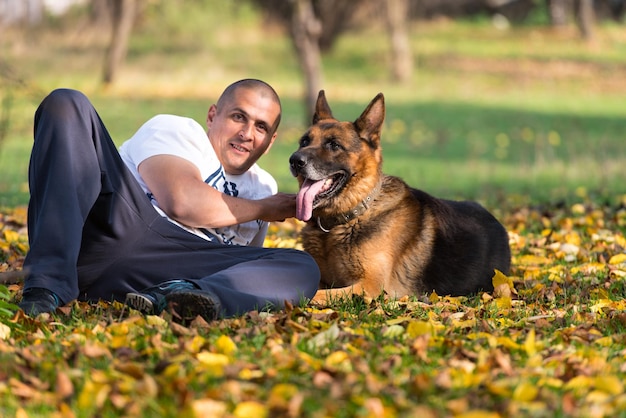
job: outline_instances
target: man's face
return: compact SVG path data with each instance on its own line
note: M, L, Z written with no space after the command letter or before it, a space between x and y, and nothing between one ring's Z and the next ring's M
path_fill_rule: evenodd
M276 137L276 128L275 123L280 113L280 107L270 97L266 97L251 89L241 88L234 93L232 100L226 101L219 109L213 104L209 110L207 117L207 127L210 140L221 163L228 174L237 175L245 172L265 153L269 150Z

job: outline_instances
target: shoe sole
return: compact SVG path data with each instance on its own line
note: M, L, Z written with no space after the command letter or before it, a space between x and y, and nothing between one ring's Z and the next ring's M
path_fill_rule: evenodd
M177 292L166 295L167 305L174 319L184 323L192 321L199 315L208 322L218 318L219 310L219 304L204 293L195 293L192 291L188 292Z
M151 300L145 296L141 294L137 293L127 293L125 301L125 305L126 305L144 314L150 315L154 313L154 306Z

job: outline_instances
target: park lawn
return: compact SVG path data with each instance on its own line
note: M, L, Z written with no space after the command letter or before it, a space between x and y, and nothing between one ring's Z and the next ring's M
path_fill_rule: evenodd
M626 195L611 205L599 205L589 201L568 206L503 210L502 220L510 234L513 262L511 275L494 274L495 291L456 299L434 294L391 301L358 297L334 301L327 306L290 306L277 312L253 312L209 323L199 319L186 328L173 322L167 314L145 317L116 303L76 303L33 319L0 310L0 413L4 416L33 416L88 417L92 416L339 417L459 416L464 417L555 417L626 416L626 337L626 302L624 298L626 274ZM27 246L23 232L26 211L22 207L1 215L0 268L18 269ZM273 224L266 245L299 248L297 236L300 223ZM12 285L0 301L5 304L19 293L20 285Z

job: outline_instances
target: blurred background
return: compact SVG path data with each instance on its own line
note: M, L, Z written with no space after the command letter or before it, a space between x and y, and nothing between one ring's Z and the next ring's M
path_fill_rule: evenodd
M546 203L556 204L591 199L626 205L626 28L623 23L626 0L83 0L0 0L0 208L22 205L28 202L27 168L32 141L32 116L39 102L54 88L67 87L81 90L89 96L118 146L155 113L170 113L189 116L204 124L206 112L227 84L244 77L261 78L274 86L283 100L284 114L277 144L259 163L277 178L281 191L295 192L298 185L289 173L288 159L311 118L311 107L319 89L324 89L336 118L354 121L377 93L384 92L388 112L383 135L384 172L403 177L409 184L441 197L478 199L491 208Z

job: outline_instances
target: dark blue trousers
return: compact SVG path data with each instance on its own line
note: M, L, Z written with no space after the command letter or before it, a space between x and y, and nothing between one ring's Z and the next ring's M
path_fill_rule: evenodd
M187 279L219 296L225 317L272 305L278 308L283 307L286 300L296 304L303 298L311 298L317 289L320 275L317 265L307 253L296 250L221 245L207 241L178 227L159 215L122 160L104 125L89 100L81 92L59 88L45 98L36 111L34 123L34 141L29 170L30 200L28 210L28 229L30 250L26 257L24 266L29 272L24 288L41 287L55 292L64 304L74 300L124 300L126 294L175 278Z

